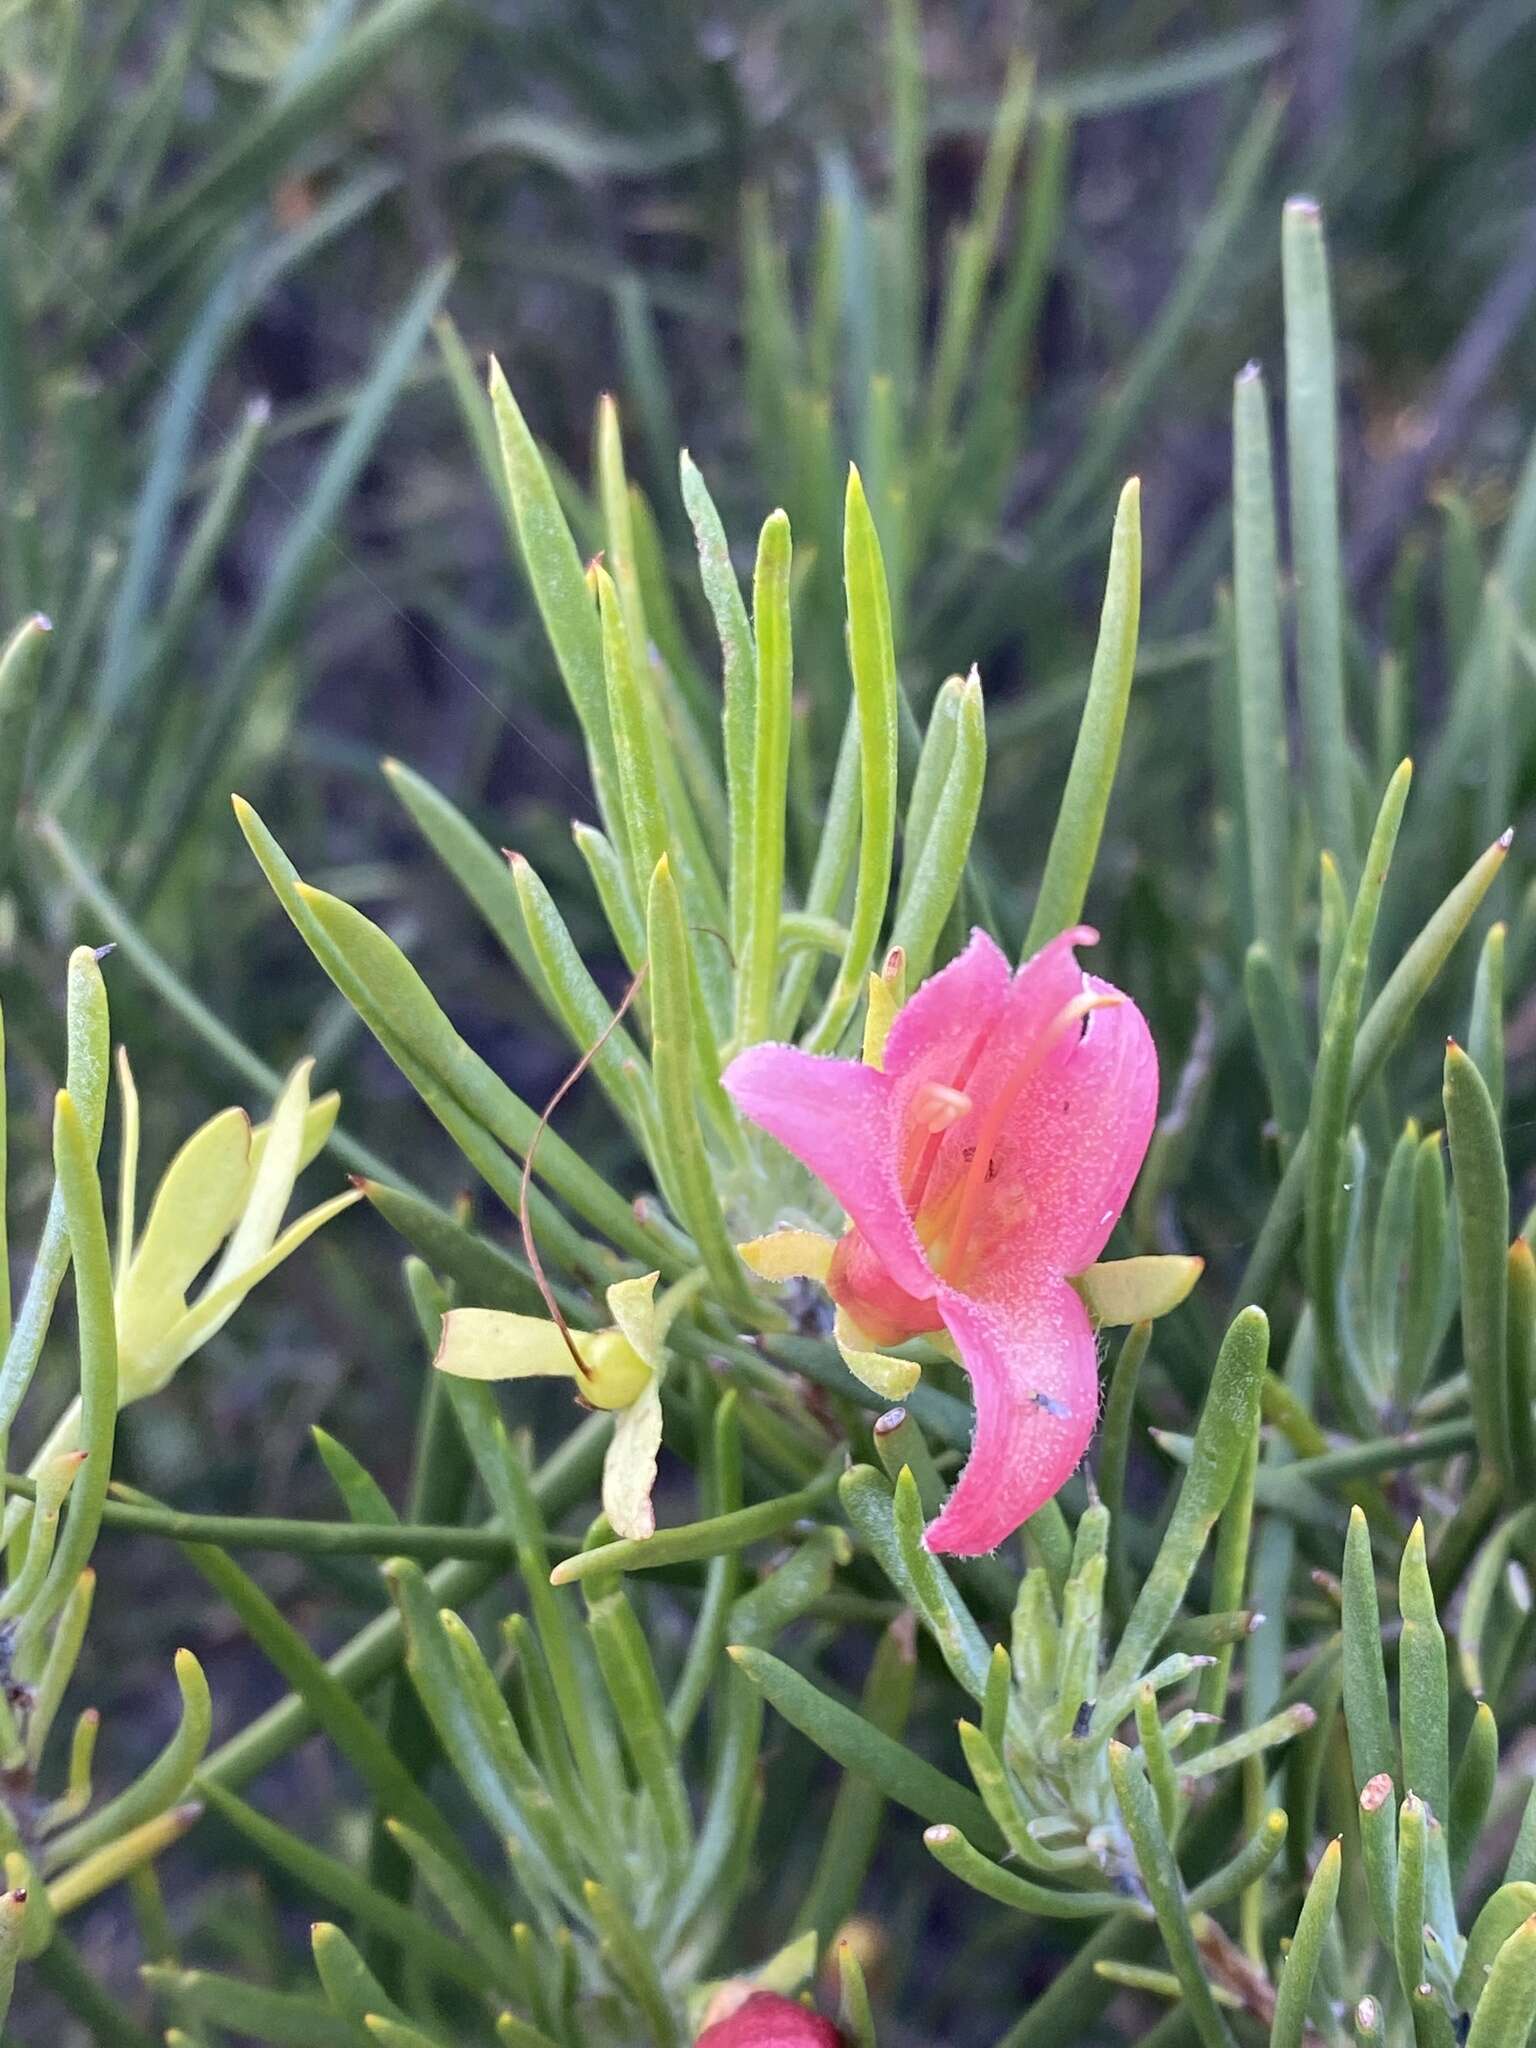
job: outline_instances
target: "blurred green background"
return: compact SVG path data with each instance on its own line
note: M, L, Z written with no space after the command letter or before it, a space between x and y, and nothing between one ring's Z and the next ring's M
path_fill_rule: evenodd
M379 774L390 755L431 777L499 843L534 855L582 940L602 929L568 822L587 814L579 747L475 437L474 390L494 349L590 531L594 406L612 391L696 660L709 648L675 466L688 445L743 547L779 501L813 547L851 453L901 524L899 654L915 701L975 660L991 701L986 882L997 921L1016 932L1073 732L1119 482L1140 473L1147 540L1143 659L1095 914L1120 921L1118 977L1183 1021L1192 929L1214 890L1220 834L1202 747L1229 555L1230 382L1249 357L1280 369L1279 201L1311 191L1328 211L1344 403L1340 445L1360 677L1396 648L1409 695L1434 716L1528 437L1536 385L1536 21L1522 0L1315 0L1292 8L1064 0L1057 5L539 0L0 0L0 594L7 625L38 609L55 623L25 764L26 821L0 856L0 946L13 1092L12 1233L25 1245L47 1189L41 1141L59 1062L61 969L71 939L122 938L108 984L144 1093L150 1166L219 1103L266 1106L262 1072L313 1050L353 1135L442 1198L458 1187L452 1150L302 957L233 826L228 791L249 794L315 881L360 903L405 945L466 1035L534 1102L551 1093L569 1060ZM233 1512L331 1512L308 1427L320 1419L397 1483L424 1367L386 1233L356 1212L282 1271L168 1396L126 1420L122 1470L167 1498ZM168 1647L205 1644L223 1732L263 1704L271 1679L165 1549L111 1541L87 1677L109 1715L105 1778L161 1739ZM321 1643L375 1605L372 1574L271 1562L263 1582ZM228 1953L275 1941L207 1830L183 1863ZM814 719L816 667L835 656L836 548L809 567L800 650ZM137 1959L132 1929L109 1901L81 1934L108 1976ZM610 1125L576 1100L562 1122L596 1161L623 1172ZM312 1748L287 1767L294 1801L331 1800L331 1756ZM1516 983L1510 1034L1516 1096L1528 1093L1533 1027ZM965 480L933 453L960 419Z

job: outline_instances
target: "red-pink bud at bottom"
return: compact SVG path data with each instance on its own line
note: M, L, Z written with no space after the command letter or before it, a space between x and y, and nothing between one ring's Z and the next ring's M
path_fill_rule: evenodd
M792 2000L774 1993L759 1991L746 1998L730 2015L706 2027L698 2037L694 2048L842 2048L841 2037L833 2024Z

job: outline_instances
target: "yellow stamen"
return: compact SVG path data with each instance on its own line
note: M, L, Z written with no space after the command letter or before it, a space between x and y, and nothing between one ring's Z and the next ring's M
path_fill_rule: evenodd
M1118 1006L1127 999L1122 994L1085 991L1064 1005L1028 1050L989 1106L976 1140L945 1261L947 1276L958 1277L991 1169L992 1155L1006 1120L1025 1084L1034 1076L1065 1034L1094 1010Z

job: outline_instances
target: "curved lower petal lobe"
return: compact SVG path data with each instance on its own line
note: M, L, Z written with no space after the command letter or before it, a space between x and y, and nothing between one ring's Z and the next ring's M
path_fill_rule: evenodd
M974 1556L992 1551L1054 1495L1080 1463L1097 1420L1099 1391L1095 1341L1085 1309L1068 1283L1038 1267L1011 1275L1007 1285L980 1298L945 1287L938 1302L972 1386L977 1420L970 1457L939 1516L929 1526L925 1540L931 1551Z
M916 1295L931 1293L934 1283L901 1191L899 1146L891 1112L891 1085L887 1074L853 1061L814 1055L781 1044L759 1044L735 1057L721 1079L739 1110L797 1157L826 1186L873 1248L896 1283Z

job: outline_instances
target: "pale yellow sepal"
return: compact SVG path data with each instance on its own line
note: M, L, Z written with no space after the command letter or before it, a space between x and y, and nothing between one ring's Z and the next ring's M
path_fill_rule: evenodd
M771 1991L784 1996L791 1996L812 1982L815 1973L818 1954L818 1941L814 1930L808 1930L784 1946L756 1971L752 1980L758 1989Z
M581 1375L557 1326L549 1319L494 1310L467 1308L450 1310L444 1319L435 1368L451 1375L481 1381L498 1381L536 1377L561 1377L577 1381L583 1398L593 1407L610 1410L627 1408L643 1394L656 1375L621 1328L596 1332L572 1331L572 1340L587 1372Z
M837 1240L815 1230L786 1228L738 1245L738 1253L752 1271L765 1280L780 1282L798 1278L808 1278L819 1283L825 1282Z
M663 1415L658 1379L653 1376L637 1399L616 1414L613 1436L604 1458L601 1495L604 1512L617 1537L644 1541L656 1532L652 1495L656 1479Z
M857 1379L883 1398L894 1402L906 1398L921 1377L921 1367L912 1361L895 1358L869 1348L869 1339L839 1307L834 1321L834 1339L846 1366Z
M1095 1322L1101 1326L1122 1326L1163 1316L1180 1306L1192 1291L1205 1267L1200 1257L1165 1255L1138 1257L1094 1264L1071 1281Z
M575 1366L558 1328L547 1318L479 1308L453 1308L444 1317L435 1367L453 1376L486 1382L528 1377L575 1377Z
M606 1289L606 1298L616 1329L654 1375L664 1372L663 1329L654 1294L660 1273L652 1273L616 1282Z
M898 992L884 976L871 973L868 978L868 1001L862 1047L863 1065L882 1070L886 1043L899 1010Z

